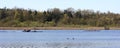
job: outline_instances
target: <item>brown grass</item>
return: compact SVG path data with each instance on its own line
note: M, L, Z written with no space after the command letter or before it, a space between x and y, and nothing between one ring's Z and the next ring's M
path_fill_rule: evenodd
M104 30L104 27L86 27L82 28L78 27L0 27L0 30L20 30L27 29L31 29L31 30L35 28L37 30ZM120 27L110 27L110 30L120 30Z

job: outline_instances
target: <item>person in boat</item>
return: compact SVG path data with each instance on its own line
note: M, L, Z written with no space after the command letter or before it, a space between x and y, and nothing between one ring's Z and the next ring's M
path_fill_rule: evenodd
M32 30L30 29L24 29L23 32L30 32Z

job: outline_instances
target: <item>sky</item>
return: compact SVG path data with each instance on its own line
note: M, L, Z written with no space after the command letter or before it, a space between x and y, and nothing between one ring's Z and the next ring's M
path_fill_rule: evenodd
M76 10L79 9L85 10L83 9L92 9L90 10L105 12L110 11L116 13L120 13L120 5L119 7L120 3L120 0L0 0L0 8L5 8L3 7L12 8L16 7L21 8L28 9L32 9L40 11L42 11L53 8L58 8L64 10L62 9L73 8Z

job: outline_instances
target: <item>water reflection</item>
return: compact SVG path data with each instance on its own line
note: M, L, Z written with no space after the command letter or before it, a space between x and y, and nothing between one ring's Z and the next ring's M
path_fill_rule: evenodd
M41 48L120 48L120 30L102 30L98 31L94 30L90 31L92 30L88 31L90 30L35 30L38 32L22 32L22 30L0 30L0 47L14 47L18 48L18 47L22 48L23 47L28 48L32 47Z

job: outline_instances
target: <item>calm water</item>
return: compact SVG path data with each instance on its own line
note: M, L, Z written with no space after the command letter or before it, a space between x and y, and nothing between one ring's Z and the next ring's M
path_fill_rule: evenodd
M93 31L77 30L37 30L37 32L22 32L22 30L0 30L0 48L120 48L120 30L105 30Z

